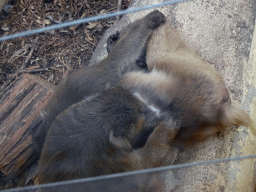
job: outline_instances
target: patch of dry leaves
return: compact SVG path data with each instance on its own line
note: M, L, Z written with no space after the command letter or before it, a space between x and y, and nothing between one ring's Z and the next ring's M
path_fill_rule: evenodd
M73 26L29 36L1 42L0 47L0 86L4 87L5 84L10 82L6 81L16 77L16 75L25 72L30 72L40 76L56 85L65 73L79 68L88 64L91 56L98 42L107 28L111 27L117 18L110 18L104 20ZM117 0L32 0L16 0L8 16L0 20L0 36L7 35L56 24L78 19L117 11ZM122 0L122 10L127 8L130 0Z

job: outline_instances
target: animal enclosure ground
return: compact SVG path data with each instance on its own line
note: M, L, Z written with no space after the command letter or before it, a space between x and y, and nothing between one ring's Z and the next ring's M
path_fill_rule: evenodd
M105 31L115 23L116 17L107 19L59 29L29 36L1 42L0 47L0 87L4 84L10 75L15 74L23 68L33 71L35 75L39 75L43 78L54 84L58 84L62 77L67 71L71 71L87 65L94 50L98 42ZM0 20L0 36L7 35L56 24L78 19L117 11L118 0L45 0L41 1L33 0L16 0L11 2L14 6L8 14L2 14ZM130 0L123 0L121 9L127 9ZM33 54L27 63L26 60L31 52ZM38 71L46 71L44 72L36 72Z
M116 17L103 20L97 21L64 28L33 35L0 42L0 95L10 81L16 78L19 73L29 72L46 80L53 84L58 84L63 76L74 70L88 65L92 54L98 42L101 38L104 32L116 22ZM4 36L33 29L41 28L47 26L74 20L117 11L118 7L118 0L44 0L40 1L36 0L11 0L10 3L13 6L8 14L4 12L0 15L0 36ZM0 190L10 188L24 186L27 173L24 173L17 177L6 177L0 170ZM121 9L127 9L129 5L130 0L122 0Z

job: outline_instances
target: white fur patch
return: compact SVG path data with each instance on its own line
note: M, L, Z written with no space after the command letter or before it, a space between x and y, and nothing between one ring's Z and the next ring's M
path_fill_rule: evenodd
M134 95L135 97L147 105L147 107L153 111L154 113L155 111L156 116L159 117L160 117L160 112L161 112L158 108L153 105L149 105L147 101L141 97L141 95L137 92L135 92Z
M82 100L82 102L86 102L90 101L95 98L99 96L98 92L97 94L90 96L83 97L85 98Z

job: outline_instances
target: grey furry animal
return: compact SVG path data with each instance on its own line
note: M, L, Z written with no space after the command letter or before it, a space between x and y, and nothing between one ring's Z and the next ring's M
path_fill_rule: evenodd
M102 92L92 97L88 100L82 101L73 105L58 115L49 129L44 145L39 162L39 171L38 176L40 184L82 178L109 174L162 166L166 164L166 156L171 149L170 141L175 137L175 124L166 126L157 121L149 126L148 115L151 119L155 112L151 110L129 92L120 87L115 87ZM144 136L146 138L143 145L138 146L139 140L144 140Z
M123 30L109 37L108 41L108 45L112 50L106 58L97 64L77 70L61 82L61 83L57 88L54 96L49 103L45 113L43 113L41 125L32 131L34 144L36 151L40 154L46 136L49 128L57 115L73 104L74 104L80 101L85 97L90 96L116 85L120 80L123 74L133 70L140 69L141 67L137 65L137 59L143 55L147 41L155 29L165 22L165 16L158 11L154 11L145 16L145 17L130 24Z

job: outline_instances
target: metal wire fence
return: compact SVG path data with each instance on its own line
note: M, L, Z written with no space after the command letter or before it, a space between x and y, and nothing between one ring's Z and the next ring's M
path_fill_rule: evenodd
M144 10L160 7L162 7L168 5L175 4L187 1L190 1L188 0L172 0L170 1L163 2L161 3L148 5L141 7L119 11L112 13L107 14L105 15L101 15L90 17L63 23L49 26L42 28L32 30L14 34L2 37L0 37L0 42L3 41L12 39L20 37L28 36L29 35L41 33L52 30L67 27L74 25L78 25L84 23L100 20L108 18L126 14L131 13L138 12Z
M42 28L37 29L23 32L10 35L2 37L0 37L0 42L20 37L41 33L48 31L62 28L89 22L95 21L126 14L131 13L138 12L144 10L175 4L190 0L172 0L164 2L161 3L148 5L141 7L119 11L112 13L104 15L100 15L81 19L63 23L49 26ZM84 182L88 182L101 180L108 179L113 179L121 177L132 176L141 174L158 173L170 170L179 169L197 166L210 164L227 162L236 161L240 161L246 159L256 158L256 154L245 156L240 156L227 158L210 160L209 161L193 162L184 164L172 165L168 166L149 169L143 170L134 171L130 172L113 174L90 178L80 179L69 181L65 181L65 185L70 185L79 183ZM40 187L37 186L32 186L28 187L24 187L20 189L13 189L5 190L2 192L27 191L34 191ZM57 187L63 184L63 182L54 183L42 185L40 186L44 187Z

